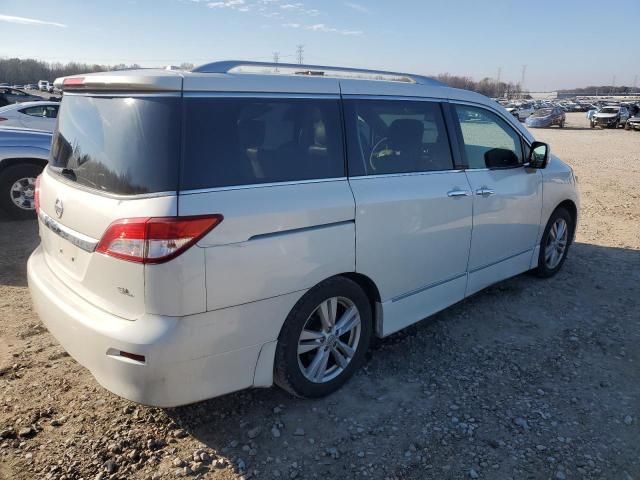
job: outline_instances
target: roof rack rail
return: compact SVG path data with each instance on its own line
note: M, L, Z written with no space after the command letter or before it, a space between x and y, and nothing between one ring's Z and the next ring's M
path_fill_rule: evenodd
M322 76L342 78L401 82L433 86L447 86L444 83L430 77L396 72L326 66L283 63L278 63L233 60L229 61L220 61L207 64L194 68L191 72L202 73L227 73L276 74L310 76Z

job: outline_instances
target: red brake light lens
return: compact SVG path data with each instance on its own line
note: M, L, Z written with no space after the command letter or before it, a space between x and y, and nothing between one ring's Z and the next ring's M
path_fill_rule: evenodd
M108 227L96 248L96 252L129 261L148 264L163 263L180 255L222 222L223 216L219 214L202 216L146 218L134 218L117 220Z
M40 207L40 185L41 175L40 175L36 177L34 191L34 204L36 215L40 214L39 213Z
M63 86L79 86L84 85L84 77L72 77L70 78L65 78L63 82Z

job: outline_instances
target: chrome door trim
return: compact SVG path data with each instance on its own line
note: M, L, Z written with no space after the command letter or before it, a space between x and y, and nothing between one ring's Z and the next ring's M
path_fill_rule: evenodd
M55 170L59 168L50 165L45 168L49 170L55 180L62 182L72 187L94 194L109 198L120 200L133 200L177 195L178 191L168 191L134 194L118 194L107 192L84 185L70 180Z
M297 93L275 92L257 92L209 91L198 91L192 90L183 92L183 98L235 98L280 99L319 99L340 100L340 95L337 93L328 93L324 94L320 93Z
M160 91L154 93L135 91L115 91L111 92L99 91L100 92L92 91L85 91L69 92L65 91L63 96L76 96L99 97L181 97L181 92L177 91L170 92Z
M98 245L99 241L81 233L73 230L65 226L58 222L41 210L38 215L43 225L56 234L81 249L89 253L93 252Z
M318 183L323 183L341 181L346 181L348 177L336 177L332 178L303 180L278 182L264 183L218 187L184 190L179 191L178 195L189 195L225 191L272 187L294 185L300 185Z
M417 176L437 174L460 173L465 171L462 169L450 170L423 171L409 172L398 173L384 174L376 174L364 175L350 176L348 180L361 180L368 179L389 178L409 176Z
M439 97L408 96L393 94L395 95L378 95L356 94L343 94L342 97L343 100L359 99L363 100L402 101L408 101L448 103L450 99Z

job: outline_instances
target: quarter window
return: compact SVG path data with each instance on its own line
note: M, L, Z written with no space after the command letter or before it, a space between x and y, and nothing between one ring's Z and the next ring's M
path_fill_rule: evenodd
M37 117L52 118L57 118L58 108L59 107L55 106L46 105L48 106L39 106L31 107L24 109L20 110L20 112L26 115Z
M485 109L463 105L454 105L457 114L464 144L464 154L469 169L488 168L507 168L522 165L523 160L521 140L519 134L497 115Z
M345 110L348 139L349 172L351 176L387 174L449 170L453 168L449 142L440 105L434 102L394 100L354 100L345 100Z
M185 149L181 186L183 190L302 180L332 178L345 176L344 158L339 105L337 99L294 99L208 98L185 98Z

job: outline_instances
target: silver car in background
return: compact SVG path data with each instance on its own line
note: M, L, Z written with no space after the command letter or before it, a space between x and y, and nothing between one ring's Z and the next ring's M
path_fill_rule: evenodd
M0 127L16 127L43 130L48 132L52 132L55 126L57 116L60 104L59 102L45 101L39 101L37 102L27 102L9 105L4 107L0 107Z
M12 219L24 219L35 218L35 180L47 164L50 150L52 136L50 132L18 128L2 127L0 131L0 209Z

